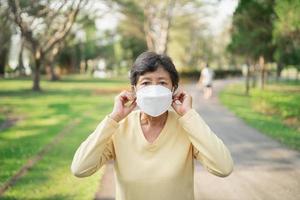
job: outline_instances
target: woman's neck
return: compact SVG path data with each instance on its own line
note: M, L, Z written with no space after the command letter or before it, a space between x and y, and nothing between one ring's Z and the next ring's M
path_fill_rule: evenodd
M168 116L168 111L159 116L155 117L153 117L142 112L141 115L141 123L142 125L146 125L155 126L164 125Z

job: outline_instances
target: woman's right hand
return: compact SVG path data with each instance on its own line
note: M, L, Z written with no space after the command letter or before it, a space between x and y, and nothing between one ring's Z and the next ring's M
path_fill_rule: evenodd
M133 111L137 104L136 103L136 99L135 95L131 92L127 91L122 91L119 95L115 97L114 107L112 112L108 115L117 122L118 122L125 118L129 113ZM132 102L130 103L127 105L128 102Z

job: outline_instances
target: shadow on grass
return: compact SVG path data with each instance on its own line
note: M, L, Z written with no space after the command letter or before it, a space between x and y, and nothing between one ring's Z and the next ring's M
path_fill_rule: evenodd
M77 77L70 75L71 76L66 76L61 78L61 79L54 81L49 80L44 76L42 76L41 81L44 82L54 83L65 82L84 83L129 83L129 79L125 77L119 77L121 78L116 77L112 78L99 78L87 77L83 77L77 76ZM0 79L0 83L2 81L23 82L31 82L33 78L29 77L13 77L15 78L10 78Z
M56 195L43 197L42 199L45 200L62 200L60 199L69 200L73 200L74 198L74 197L66 195L57 195L59 194ZM20 200L20 198L18 198L7 196L3 196L5 197L1 197L1 200ZM22 198L22 200L41 200L41 198L35 198L29 197L31 198Z
M90 94L92 90L88 89L72 89L68 90L60 89L62 90L56 89L46 89L39 92L33 91L30 89L17 89L19 90L1 91L0 92L0 96L13 96L32 97L38 97L48 95L61 95L65 96L66 95L70 96L74 96L86 94Z
M67 79L62 79L55 82L60 83L58 82L66 83L117 83L115 84L124 83L129 83L129 80L127 79L122 78L120 79L115 78L111 79L88 79L90 78L82 79L73 79L65 78ZM51 81L46 81L49 82L53 82Z
M43 90L40 92L36 92L29 89L24 89L5 91L0 91L0 96L7 97L42 97L50 95L51 96L73 96L71 97L86 95L87 97L90 95L99 95L99 96L103 95L116 94L124 89L128 89L127 88L123 88L117 87L119 88L114 88L100 89L102 88L96 89L71 89L67 90L61 89L62 90L56 89L47 89Z

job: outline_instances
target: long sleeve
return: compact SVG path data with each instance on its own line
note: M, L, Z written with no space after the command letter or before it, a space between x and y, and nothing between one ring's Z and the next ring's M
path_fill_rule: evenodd
M71 170L74 175L78 177L84 177L89 176L96 172L100 167L104 165L107 160L114 158L114 151L112 139L112 136L116 131L119 126L117 122L107 116L96 128L94 132L88 136L88 137L85 141L81 143L74 156L71 166Z
M194 153L194 157L211 173L217 176L223 177L227 176L232 172L233 168L233 161L229 151L222 141L215 135L204 121L194 109L190 109L186 114L179 118L179 123L181 124L193 146Z

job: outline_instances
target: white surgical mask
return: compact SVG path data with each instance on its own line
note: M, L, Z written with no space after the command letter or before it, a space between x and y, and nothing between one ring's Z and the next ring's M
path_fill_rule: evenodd
M151 116L156 117L162 114L168 110L172 103L172 94L171 90L167 88L160 85L149 85L151 86L146 86L138 90L136 93L137 101L136 99L137 104L142 111L147 114Z

